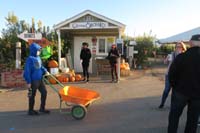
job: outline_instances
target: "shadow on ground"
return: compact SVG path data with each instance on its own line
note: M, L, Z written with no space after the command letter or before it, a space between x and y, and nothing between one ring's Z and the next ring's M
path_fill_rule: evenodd
M52 109L50 115L28 116L25 111L0 112L0 133L42 133L46 132L50 133L54 133L58 132L59 133L63 132L76 133L119 133L166 133L168 113L169 111L169 106L161 110L157 109L157 104L160 98L161 97L147 97L143 98L127 99L123 100L114 102L108 102L104 101L101 105L100 102L95 103L90 106L86 117L82 120L74 120L70 115L62 114L56 109ZM182 133L185 121L185 110L180 121L179 128L180 126L179 133ZM200 132L200 129L197 131Z

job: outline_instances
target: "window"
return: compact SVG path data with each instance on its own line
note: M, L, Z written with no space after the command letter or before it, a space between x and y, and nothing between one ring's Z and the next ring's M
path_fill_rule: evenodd
M103 38L99 39L99 48L98 53L106 53L106 43L105 39L101 39Z
M97 54L100 55L107 55L111 48L111 45L115 43L115 37L111 37L113 36L109 37L98 37L97 40Z
M85 15L85 20L86 22L90 22L94 20L93 19L92 16L88 16L90 15L86 16Z

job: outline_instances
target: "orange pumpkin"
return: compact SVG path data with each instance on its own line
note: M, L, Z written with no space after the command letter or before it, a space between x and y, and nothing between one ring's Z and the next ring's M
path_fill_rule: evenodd
M54 60L50 60L48 63L48 67L50 68L54 68L58 67L58 62Z
M51 78L48 79L51 84L56 84L57 83L55 79Z
M127 63L125 63L126 69L126 70L130 70L129 64Z
M80 74L76 74L75 76L75 80L78 81L80 81L82 78Z
M63 78L63 82L68 82L69 80L69 78L65 77Z
M63 80L65 77L61 75L60 75L56 77L60 82L63 82Z
M120 69L125 70L126 68L125 64L123 63L124 64L120 64Z
M69 80L71 81L69 82L74 82L75 81L75 77L73 76L71 76Z

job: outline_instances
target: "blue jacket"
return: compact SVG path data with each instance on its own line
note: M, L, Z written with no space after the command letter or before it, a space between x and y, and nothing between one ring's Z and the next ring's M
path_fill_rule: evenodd
M39 44L33 43L30 46L30 55L26 60L25 69L24 67L24 72L23 76L27 83L29 84L33 81L37 80L41 80L43 76L46 72L47 70L42 66L42 62L40 56L37 56L37 51L41 49L41 46L37 45Z

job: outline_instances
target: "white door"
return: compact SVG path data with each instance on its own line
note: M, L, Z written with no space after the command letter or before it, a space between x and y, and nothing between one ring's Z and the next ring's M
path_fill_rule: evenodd
M83 41L84 42L87 42L89 45L90 51L91 49L92 42L91 38L93 37L74 37L74 66L75 72L82 72L82 65L80 63L80 54L82 46ZM89 72L92 73L92 60L91 58L89 68Z

